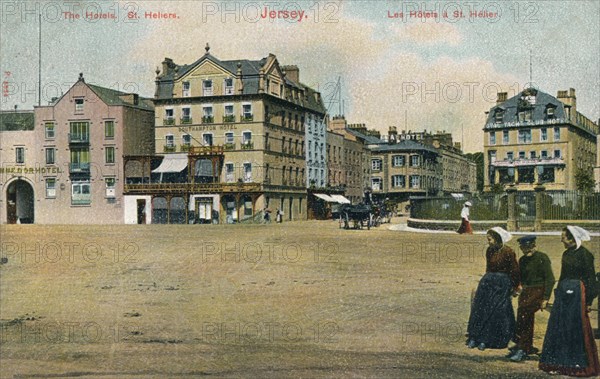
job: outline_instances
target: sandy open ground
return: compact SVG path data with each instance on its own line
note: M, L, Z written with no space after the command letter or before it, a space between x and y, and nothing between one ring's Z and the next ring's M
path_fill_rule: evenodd
M164 378L187 377L321 378L330 377L359 378L548 377L537 369L537 358L518 364L505 360L505 350L469 350L464 345L471 293L485 270L485 235L426 234L391 231L385 226L370 230L340 230L334 221L310 221L265 225L200 226L196 225L100 226L58 226L20 225L0 227L2 254L9 262L0 266L1 377ZM558 278L562 248L559 236L540 236L537 245L551 257ZM541 348L548 313L537 313L535 345ZM598 265L599 236L590 242ZM592 312L593 327L597 325L597 312Z

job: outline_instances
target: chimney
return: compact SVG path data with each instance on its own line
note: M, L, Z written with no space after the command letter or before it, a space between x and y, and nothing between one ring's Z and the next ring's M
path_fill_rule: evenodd
M561 101L565 105L565 109L567 113L567 117L574 123L576 123L577 112L576 107L576 98L575 89L571 88L567 91L568 90L557 91L557 99Z
M163 76L167 75L171 73L173 68L175 65L172 59L166 57L162 63L162 74Z
M299 68L295 65L287 65L281 67L282 71L284 71L286 75L286 78L296 83L299 83Z
M345 130L347 125L346 121L344 116L335 116L330 120L329 125L329 129L333 131L340 130Z
M119 95L119 98L123 101L130 104L135 105L139 105L139 95L134 93L131 93L127 94Z
M505 102L507 99L507 92L498 92L497 95L497 104L499 104Z

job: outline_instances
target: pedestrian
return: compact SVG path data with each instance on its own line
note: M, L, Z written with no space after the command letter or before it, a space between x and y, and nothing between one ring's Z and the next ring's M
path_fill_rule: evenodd
M572 376L587 377L600 375L600 365L597 348L589 317L592 303L597 294L598 289L595 275L594 256L582 245L582 241L590 241L590 235L585 229L575 226L568 226L562 230L561 241L566 249L563 253L561 264L561 272L555 295L555 300L549 319L538 368L546 372Z
M265 224L271 223L270 222L270 216L271 210L266 207L265 206L263 213L264 211L264 220Z
M278 223L282 223L282 220L283 212L278 208L276 212L276 222Z
M511 297L516 291L520 283L520 274L515 252L509 246L505 245L512 237L507 231L499 227L494 227L487 231L487 238L489 245L486 252L486 273L480 281L473 298L467 331L467 346L471 348L478 347L479 351L487 348L502 349L507 347L509 342L514 335L515 327L515 320Z
M548 256L544 253L537 250L536 245L536 236L532 235L528 235L518 239L519 245L523 255L519 260L519 265L521 284L522 289L519 294L516 324L516 331L514 340L516 344L509 352L507 356L511 360L517 362L523 361L531 354L537 354L539 350L533 346L533 336L534 330L535 312L539 310L544 311L550 298L555 282L555 278L552 271L551 262Z
M467 201L468 202L465 202L461 212L461 224L457 232L460 234L473 234L473 232L470 223L470 207L472 206L471 202Z

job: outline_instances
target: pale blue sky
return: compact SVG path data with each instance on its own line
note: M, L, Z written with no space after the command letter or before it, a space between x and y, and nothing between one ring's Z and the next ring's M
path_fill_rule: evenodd
M298 64L302 82L320 89L326 99L331 83L341 77L346 116L349 122L361 122L383 131L390 125L415 130L451 130L459 142L464 130L466 151L481 150L484 112L492 106L497 87L513 94L529 81L529 51L533 50L533 78L538 88L553 95L560 89L577 88L578 111L596 121L600 116L600 1L477 2L367 1L316 2L311 1L235 2L177 1L77 1L76 15L99 8L104 14L117 12L118 20L68 20L58 13L68 11L68 1L2 1L0 20L0 65L2 78L10 83L10 95L1 97L1 109L29 109L37 103L38 39L36 8L43 13L42 103L67 90L82 71L88 82L151 97L154 91L154 70L166 56L182 64L193 62L203 54L206 42L211 43L211 53L221 59L259 59L273 52L282 64ZM268 21L256 17L266 7L281 10L303 10L307 18L300 22ZM422 21L418 18L389 18L388 14L405 11L408 7L417 10L424 3L426 11L436 11L440 17ZM466 16L470 7L499 13L495 19L453 19L452 11L461 9ZM172 20L144 19L145 11L176 13L179 18ZM135 9L141 18L134 22L127 19L127 12ZM450 18L443 18L443 10L450 10ZM315 20L315 9L319 9L319 22ZM225 5L232 13L223 15ZM469 98L469 88L473 88L473 98ZM406 111L408 126L403 122Z

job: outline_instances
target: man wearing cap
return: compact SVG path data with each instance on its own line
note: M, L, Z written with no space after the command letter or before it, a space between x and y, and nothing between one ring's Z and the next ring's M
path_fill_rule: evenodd
M519 245L523 255L519 260L519 267L521 278L522 290L519 295L515 336L514 340L516 344L511 350L507 356L514 362L519 362L525 360L528 354L537 353L537 349L533 347L534 317L536 311L545 309L550 298L555 281L551 266L550 258L544 253L536 250L536 236L529 235L518 239Z
M465 202L461 212L461 220L462 218L461 224L457 232L460 234L473 234L473 232L470 223L470 207L472 206L471 202L467 201L468 202Z

